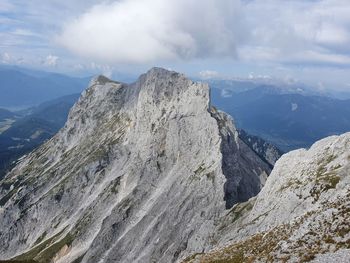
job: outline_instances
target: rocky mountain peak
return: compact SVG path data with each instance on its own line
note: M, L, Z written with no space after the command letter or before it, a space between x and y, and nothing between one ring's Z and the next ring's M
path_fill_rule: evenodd
M91 80L89 85L90 87L96 85L103 85L109 83L119 83L117 82L112 80L103 75L99 75L95 77Z
M0 258L39 262L95 262L165 262L177 261L192 253L201 252L211 247L211 237L220 217L237 202L245 201L259 192L270 170L267 164L237 137L237 131L229 117L210 108L209 90L208 85L191 81L181 74L154 67L132 84L119 83L100 76L94 79L71 110L66 124L56 136L23 159L0 183L0 221L2 231L0 235Z

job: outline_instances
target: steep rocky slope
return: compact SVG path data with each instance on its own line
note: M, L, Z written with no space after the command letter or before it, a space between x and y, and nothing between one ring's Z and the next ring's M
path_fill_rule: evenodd
M273 169L273 167L278 159L283 155L283 152L274 145L266 141L259 137L252 135L248 134L245 130L239 129L239 137L252 149L263 159L267 161L270 165Z
M279 160L259 195L242 204L235 205L223 218L216 234L213 238L217 244L216 249L206 254L200 254L187 258L186 262L307 262L313 260L317 262L349 262L350 254L350 226L349 222L350 214L350 132L339 136L331 136L316 143L308 150L297 150L284 155Z
M213 233L217 232L218 223L225 211L236 203L246 201L260 191L270 170L268 165L240 139L231 119L225 114L210 107L208 85L191 82L181 74L155 68L140 77L136 83L129 85L112 81L102 76L96 78L71 110L67 122L57 135L22 160L0 183L0 259L21 262L168 262L177 261L193 253L198 253L213 248Z

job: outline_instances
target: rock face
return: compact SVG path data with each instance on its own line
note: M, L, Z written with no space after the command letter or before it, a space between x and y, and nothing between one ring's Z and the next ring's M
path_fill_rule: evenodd
M71 110L66 124L56 136L23 159L0 183L0 259L39 262L175 262L191 254L205 251L213 247L212 238L225 211L237 202L246 201L259 192L271 169L238 137L238 133L228 116L210 107L208 85L195 83L177 73L155 68L140 77L136 83L129 85L112 81L102 76L96 78Z
M275 146L259 137L251 135L244 131L244 130L240 129L239 131L239 135L240 139L252 149L264 160L266 160L266 162L270 164L270 165L272 169L276 162L283 154L283 152Z
M219 131L222 139L221 143L222 161L222 170L226 178L226 181L224 186L225 194L226 208L231 208L234 204L247 201L251 197L257 195L260 191L266 180L268 175L266 172L269 171L269 166L267 162L263 164L261 162L262 158L256 158L257 154L246 144L240 139L238 130L234 126L232 118L228 115L226 113L215 110L215 108L211 108L212 116L217 120L219 127Z
M230 259L234 262L305 262L315 259L315 262L349 262L350 252L350 227L349 223L350 213L350 132L339 136L331 136L316 143L308 150L297 150L284 155L277 162L262 191L254 198L245 203L235 205L222 219L214 238L221 249L217 248L214 252L187 259L188 262L211 262Z

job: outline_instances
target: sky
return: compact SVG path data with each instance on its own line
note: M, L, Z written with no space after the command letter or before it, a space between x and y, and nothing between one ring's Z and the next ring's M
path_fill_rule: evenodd
M46 0L0 0L0 64L18 65L76 75L103 74L114 77L123 74L138 75L154 65L186 73L192 77L207 78L276 78L291 82L303 82L320 89L350 90L350 1L346 0L168 0Z

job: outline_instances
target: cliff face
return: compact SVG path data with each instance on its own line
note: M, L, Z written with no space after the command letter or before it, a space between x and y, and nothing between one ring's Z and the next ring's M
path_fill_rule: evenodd
M273 168L276 162L283 154L283 152L274 145L256 136L248 134L248 133L241 129L239 131L239 137L254 151Z
M32 260L41 262L173 262L191 254L205 251L213 247L212 238L225 211L236 203L246 201L260 191L270 171L268 165L238 138L238 133L229 117L210 107L208 85L196 83L177 73L155 68L140 77L136 83L129 85L112 81L102 76L96 78L71 110L66 125L56 136L23 159L0 183L0 259Z
M222 260L237 260L233 262L307 262L313 260L317 262L348 262L350 254L350 227L349 223L350 213L350 132L339 136L334 136L326 138L316 143L308 150L297 150L284 155L277 162L263 189L257 196L244 203L236 205L223 216L214 238L217 242L216 249L210 253L190 258L186 262L214 262Z
M250 198L257 195L260 191L266 180L269 172L269 162L262 162L263 158L257 158L258 155L245 143L240 139L238 131L234 125L232 118L224 112L218 111L214 108L211 108L211 114L217 121L221 138L222 166L222 170L226 178L226 181L224 187L226 206L227 209L231 208L234 204L244 202Z

